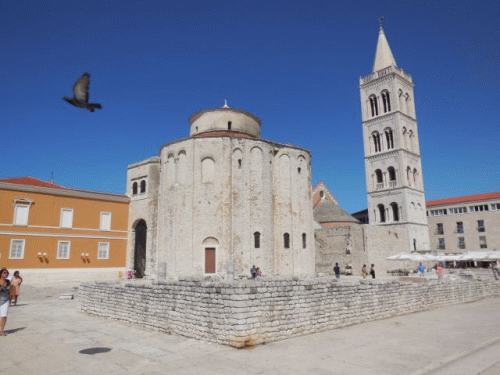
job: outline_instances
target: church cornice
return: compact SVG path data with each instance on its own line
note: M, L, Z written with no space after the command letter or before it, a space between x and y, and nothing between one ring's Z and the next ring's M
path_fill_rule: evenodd
M370 126L378 124L384 122L390 121L396 118L396 115L400 115L404 118L412 121L416 124L416 119L404 113L399 110L394 110L396 111L392 111L389 113L380 115L376 117L371 118L367 120L363 121L363 125L366 126Z
M368 192L368 195L372 198L379 198L388 196L393 195L396 193L400 193L404 191L409 191L415 195L416 196L425 196L425 192L422 190L416 189L412 187L406 186L399 186L401 187L391 188L387 188Z

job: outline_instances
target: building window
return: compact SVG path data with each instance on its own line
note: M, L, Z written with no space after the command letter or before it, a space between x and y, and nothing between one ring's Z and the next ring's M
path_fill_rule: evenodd
M228 130L231 130L232 126L232 122L230 121L228 121Z
M135 195L138 193L138 183L136 182L134 182L132 186L132 194Z
M25 240L21 239L12 239L11 242L9 255L9 259L24 259Z
M485 249L483 248L487 248L486 236L480 236L479 239L480 248Z
M383 204L379 204L377 207L379 212L379 222L383 222L382 223L386 221L385 214L385 208Z
M202 179L202 183L210 183L214 181L215 167L215 163L213 159L207 157L202 160L202 171L201 175Z
M500 203L494 203L492 204L491 205L491 210L500 210Z
M458 214L462 214L467 213L467 207L456 207L454 208L450 208L449 211L450 215Z
M17 204L15 205L14 214L14 225L28 226L28 221L30 205L24 204Z
M376 180L376 190L383 189L383 175L381 170L380 169L376 169L378 170L375 170Z
M303 233L302 236L302 245L303 249L306 249L306 244L307 246L306 239L306 233Z
M461 234L464 233L463 222L457 222L456 232Z
M438 238L438 249L445 249L445 238Z
M145 193L146 191L146 181L144 180L142 180L140 186L140 191L141 193Z
M458 248L463 249L465 249L466 248L465 241L464 237L458 237Z
M284 248L286 249L290 248L290 237L288 233L284 233L283 237L284 241Z
M377 99L375 95L371 95L369 98L370 105L371 111L371 116L373 117L378 115L378 110Z
M69 259L70 249L70 241L60 241L58 242L57 259Z
M469 212L477 212L488 211L488 205L477 205L475 206L470 206L469 208Z
M60 227L63 228L72 228L73 220L73 209L66 208L62 208L61 210L60 221Z
M111 228L111 213L109 212L101 212L100 223L100 230L107 231L109 231Z
M443 223L437 223L436 234L441 235L445 234L444 233Z
M383 103L384 111L384 113L391 111L390 98L389 93L387 90L383 90L381 94Z
M430 210L430 216L440 216L447 215L447 209L440 209L436 210Z
M399 208L397 203L394 202L390 204L390 205L392 209L393 219L394 222L398 222L399 220Z
M98 247L98 252L97 259L109 259L109 242L99 242Z
M320 191L319 194L320 198L324 198L324 191Z
M394 144L392 128L391 130L390 128L385 130L385 134L387 143L387 149L392 149L394 148Z
M242 167L242 159L238 159L238 169L241 169Z
M485 229L484 220L477 220L478 228L478 232L485 232Z
M380 135L378 132L374 132L373 134L372 132L372 136L374 144L374 148L375 152L379 152L382 151L381 148L381 144Z
M254 248L260 248L260 232L255 232L254 235Z

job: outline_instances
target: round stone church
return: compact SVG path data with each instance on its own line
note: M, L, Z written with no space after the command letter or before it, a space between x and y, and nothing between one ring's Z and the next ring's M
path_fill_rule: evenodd
M315 275L315 248L313 222L310 151L288 144L281 144L261 139L261 120L251 113L224 105L220 108L199 111L189 118L190 137L173 141L162 146L158 156L130 165L127 174L127 193L130 197L128 265L134 268L138 277L161 278L185 275L217 275L229 279L243 275L248 276L250 268L254 265L260 268L263 275Z

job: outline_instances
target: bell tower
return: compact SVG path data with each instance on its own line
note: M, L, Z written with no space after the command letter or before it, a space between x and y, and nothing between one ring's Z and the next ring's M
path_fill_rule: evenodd
M378 41L372 73L360 78L360 90L362 117L369 221L370 225L385 226L398 226L407 229L409 250L430 250L426 211L424 189L414 99L414 85L411 76L398 67L388 43L382 25L383 20L381 16Z

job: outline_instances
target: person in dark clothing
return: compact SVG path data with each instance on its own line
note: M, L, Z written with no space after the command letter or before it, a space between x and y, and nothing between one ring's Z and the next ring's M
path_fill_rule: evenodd
M257 269L255 265L253 265L250 271L251 273L252 279L255 279L257 275Z
M336 263L334 269L334 271L336 278L340 279L340 268L338 264L339 263Z
M375 273L374 264L371 264L370 274L372 277L372 279L375 279Z

